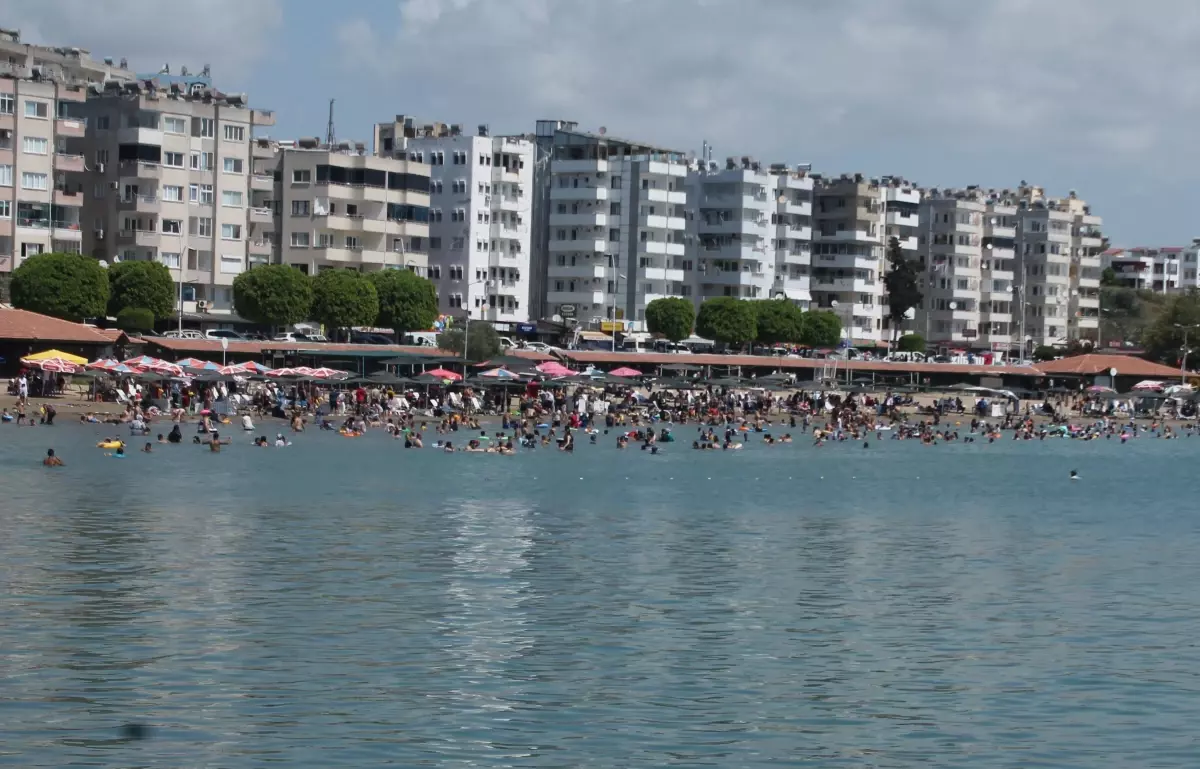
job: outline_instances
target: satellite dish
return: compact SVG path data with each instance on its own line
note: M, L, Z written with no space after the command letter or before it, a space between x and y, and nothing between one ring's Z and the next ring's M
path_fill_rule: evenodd
M551 319L553 322L558 323L562 323L563 320L560 314L554 314Z
M952 301L948 305L949 309L952 311L956 310L958 307L957 302Z
M905 319L910 320L914 319L916 314L915 309L911 307L905 311L904 315Z

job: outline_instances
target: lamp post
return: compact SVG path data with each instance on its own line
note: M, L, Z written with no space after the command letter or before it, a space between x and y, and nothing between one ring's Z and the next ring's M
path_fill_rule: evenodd
M464 348L463 352L464 368L464 379L466 379L469 344L469 325L471 317L471 306L470 287L478 285L485 285L485 290L492 285L490 279L483 279L472 282L468 284L468 300L466 310L466 320L464 326ZM481 305L481 318L482 316L482 310L486 308L486 297L485 300Z
M617 273L614 283L614 288L611 308L612 312L610 333L611 337L611 346L612 352L616 353L616 320L617 298L619 290L620 280L626 279L626 275Z
M1173 326L1183 331L1183 340L1181 364L1181 384L1186 384L1186 371L1187 357L1189 352L1188 343L1188 337L1190 330L1196 328L1197 324L1181 324L1175 323Z

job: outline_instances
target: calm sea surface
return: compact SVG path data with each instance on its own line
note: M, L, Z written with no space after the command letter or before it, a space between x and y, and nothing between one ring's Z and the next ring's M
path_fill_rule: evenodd
M661 456L583 444L573 457L542 450L510 458L405 450L379 433L356 441L312 432L284 450L237 445L218 455L188 444L114 460L91 447L105 430L65 424L52 428L0 427L0 764L19 766L292 767L368 766L499 767L821 766L826 767L1195 767L1200 759L1200 523L1195 438L1177 441L1004 443L924 447L912 442L752 447L738 454L694 452L677 443ZM152 727L148 740L123 741L119 727L134 721ZM55 471L39 466L46 447L55 446L69 466Z

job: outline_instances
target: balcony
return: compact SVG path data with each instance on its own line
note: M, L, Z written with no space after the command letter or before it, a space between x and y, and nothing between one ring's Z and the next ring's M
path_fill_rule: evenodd
M687 195L685 191L676 191L654 188L645 191L643 197L650 202L663 203L677 205L684 205L687 201Z
M681 269L653 267L645 267L641 269L641 277L646 280L657 281L662 281L681 282L685 280L685 272Z
M855 242L878 243L879 239L877 235L873 235L864 230L860 230L856 229L852 230L846 229L837 231L831 234L827 234L819 232L815 235L815 239L825 242Z
M86 130L86 122L80 119L60 118L56 120L56 133L60 136L72 138L81 138L85 136Z
M739 242L700 247L699 254L702 258L728 260L767 261L768 253L765 247Z
M684 218L680 217L673 217L657 215L648 215L640 217L640 227L656 229L661 229L677 231L682 231L686 229L686 223Z
M548 268L547 274L550 279L560 278L565 279L591 279L595 278L604 279L608 271L606 265L602 263L593 263L591 264L563 265L553 265Z
M156 230L120 230L118 233L118 241L123 244L127 245L131 243L142 246L157 247L160 243L160 233Z
M610 199L610 190L606 187L591 187L582 186L578 187L556 187L551 189L550 199L554 201L606 201Z
M781 212L790 215L796 215L810 217L812 214L812 206L811 202L805 201L801 202L785 201L781 207Z
M122 161L119 165L119 175L123 177L128 177L148 179L157 179L161 178L161 168L158 163L134 161Z
M996 225L988 224L985 216L985 226L984 231L986 236L998 238L1016 239L1016 228L1011 226Z
M585 309L594 305L603 306L605 302L605 295L603 291L595 290L584 290L580 289L575 291L556 291L552 290L547 292L547 303L554 305L582 305L582 308L576 306L576 309Z
M812 229L808 226L800 226L784 225L781 229L782 233L782 237L793 240L810 241L812 238Z
M77 207L82 207L84 204L84 194L79 190L56 187L53 194L53 202L56 206Z
M915 227L919 226L919 216L915 213L906 213L899 211L888 211L886 214L886 224L904 227Z
M591 239L559 240L555 239L548 242L548 247L551 252L583 252L602 253L606 251L607 247L607 241L603 239Z
M508 212L521 212L525 207L524 196L504 195L493 195L492 200L492 204L493 210Z
M914 189L905 189L893 187L889 187L885 189L885 198L887 202L904 203L915 205L921 203L921 196L920 192Z
M783 250L778 252L784 264L799 265L810 265L812 258L811 252L807 250L800 250L796 251L790 250Z
M710 219L702 219L698 224L699 233L710 234L731 234L752 235L763 238L769 237L770 231L769 219L750 219L740 218L720 219L715 217ZM660 219L664 217L643 217L643 219Z
M83 155L79 154L56 153L54 157L54 166L56 171L63 172L81 172L85 171L85 159Z
M125 212L132 211L148 213L158 213L159 210L158 205L159 201L156 195L132 195L127 197L123 197L118 200L117 205L118 210Z
M272 192L274 188L274 179L272 175L257 174L251 175L251 190Z
M252 240L247 242L248 253L252 255L265 255L269 256L273 250L273 246L269 241L261 240Z
M273 110L257 109L251 109L251 119L254 125L259 126L274 126L276 122L275 116Z
M703 284L725 286L750 286L765 289L769 289L772 283L772 276L766 271L717 271L711 269L700 274L699 282Z
M555 213L550 214L549 220L552 227L562 226L607 227L609 220L608 214L595 212L591 213L565 214Z
M552 162L551 170L553 174L584 174L607 173L609 169L609 161L601 159L583 159L579 160L556 160Z
M163 141L163 131L154 128L140 127L132 127L117 130L117 140L119 144L148 145L161 145Z
M843 293L862 293L873 294L882 289L883 283L874 279L854 278L833 278L826 276L812 276L811 285L815 290Z
M252 223L269 223L273 221L273 212L271 208L251 208L249 212L249 221Z
M682 163L672 163L664 161L655 161L653 160L646 163L644 167L645 173L669 176L681 177L685 177L687 173L687 166Z
M686 254L686 245L682 243L678 243L661 241L648 241L640 242L640 252L650 254L660 254L682 256Z

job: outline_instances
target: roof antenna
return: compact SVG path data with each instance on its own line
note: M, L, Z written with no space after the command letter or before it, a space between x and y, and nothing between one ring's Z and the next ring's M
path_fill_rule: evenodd
M334 114L334 109L335 99L329 99L329 105L328 122L327 126L326 141L326 146L333 146L335 139Z

